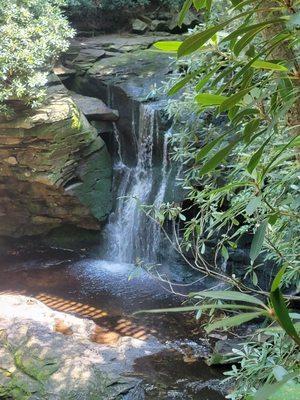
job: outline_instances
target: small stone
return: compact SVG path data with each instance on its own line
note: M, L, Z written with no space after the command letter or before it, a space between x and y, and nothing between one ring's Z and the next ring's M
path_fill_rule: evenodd
M73 334L73 331L71 327L66 324L63 320L59 319L55 319L54 331L62 334L65 335L69 336Z
M3 160L5 161L5 162L11 165L15 165L19 163L18 162L16 158L17 157L11 156Z

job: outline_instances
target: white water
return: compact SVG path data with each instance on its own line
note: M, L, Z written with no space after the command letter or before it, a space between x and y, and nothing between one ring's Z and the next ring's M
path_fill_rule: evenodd
M121 156L122 152L120 148L118 149L119 159L115 166L115 173L121 176L117 192L117 202L115 211L112 215L106 230L109 247L107 257L117 262L134 263L139 259L146 262L156 263L158 260L159 249L161 241L161 231L159 225L148 217L141 209L141 205L147 205L154 204L158 209L164 200L168 181L168 139L167 134L165 134L161 151L162 164L160 165L159 184L155 183L153 155L154 146L158 146L159 141L158 134L159 136L158 126L155 109L148 105L141 104L140 109L139 124L137 138L137 165L134 167L128 167L122 160ZM119 133L115 129L116 141L120 145Z

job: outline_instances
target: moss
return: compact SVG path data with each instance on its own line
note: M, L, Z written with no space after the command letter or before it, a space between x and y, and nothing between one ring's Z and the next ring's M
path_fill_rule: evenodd
M42 238L42 243L48 246L53 246L59 248L76 250L98 244L99 242L99 232L95 231L87 230L79 228L69 225L65 225L58 228L53 229L50 233Z

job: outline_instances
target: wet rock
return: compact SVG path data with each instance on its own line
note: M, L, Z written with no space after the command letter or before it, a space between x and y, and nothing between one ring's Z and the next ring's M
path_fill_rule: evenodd
M101 100L93 97L85 96L72 92L71 91L71 96L74 101L86 117L90 120L113 121L117 121L119 118L119 114L117 110L114 110L106 106L104 102Z
M1 196L0 215L0 235L18 237L46 233L54 228L67 224L90 230L100 230L100 222L107 217L111 207L111 161L104 142L97 136L97 132L89 123L70 97L63 85L56 84L49 87L47 99L41 107L35 110L23 110L13 119L0 121L0 192Z

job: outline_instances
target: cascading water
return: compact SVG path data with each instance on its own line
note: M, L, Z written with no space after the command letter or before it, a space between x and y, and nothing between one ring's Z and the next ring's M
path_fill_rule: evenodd
M116 210L111 216L106 230L107 240L109 247L107 256L114 261L132 263L138 259L152 263L158 262L158 256L161 239L160 227L141 210L140 204L152 204L156 207L160 206L164 200L168 181L168 134L164 135L162 150L158 169L154 162L154 147L160 142L156 110L151 105L141 104L140 109L139 124L137 138L137 164L133 167L126 166L121 158L122 150L118 149L118 160L115 166L115 175L119 176L118 183ZM120 144L119 133L115 133L117 144Z

